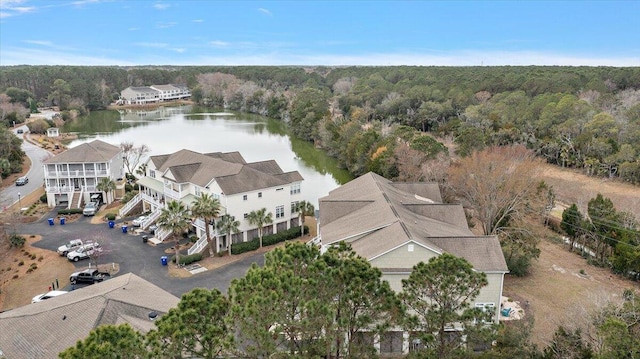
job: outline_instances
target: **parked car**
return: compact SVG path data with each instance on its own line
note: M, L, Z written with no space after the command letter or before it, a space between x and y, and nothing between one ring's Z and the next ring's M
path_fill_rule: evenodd
M88 243L69 253L67 255L68 260L76 262L82 259L89 258L94 252L98 252L103 251L99 243Z
M68 253L78 248L83 245L83 243L81 239L73 239L75 240L71 240L67 243L57 248L57 253L62 256L67 256Z
M43 293L33 297L31 303L35 303L40 302L47 299L61 295L68 293L69 292L65 291L54 290L46 293Z
M110 278L110 274L106 272L101 272L94 268L90 268L79 272L75 272L70 275L69 281L73 284L80 283L78 282L91 283L101 282Z
M132 221L132 226L136 227L140 227L142 224L147 218L148 217L143 215L138 217Z
M22 129L18 129L17 132L17 134L23 134L24 132L24 130Z
M97 213L98 209L98 204L94 202L88 202L90 203L86 204L83 210L83 215L86 216L93 216Z
M21 186L26 185L29 181L27 177L26 176L22 176L17 179L15 183L17 187L18 186Z

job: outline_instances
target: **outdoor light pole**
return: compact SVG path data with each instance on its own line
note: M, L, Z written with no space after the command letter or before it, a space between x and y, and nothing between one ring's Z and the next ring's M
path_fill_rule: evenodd
M19 192L18 192L17 196L18 194L19 209L21 209L21 193Z

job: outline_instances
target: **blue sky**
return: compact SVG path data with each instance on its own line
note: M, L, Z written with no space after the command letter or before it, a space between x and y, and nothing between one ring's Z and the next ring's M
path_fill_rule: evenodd
M640 1L403 1L219 1L91 0L69 1L0 0L0 65L367 65L575 65L640 66Z

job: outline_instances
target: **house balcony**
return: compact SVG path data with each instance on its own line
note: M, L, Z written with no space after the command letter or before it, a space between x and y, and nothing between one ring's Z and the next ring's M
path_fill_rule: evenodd
M110 173L106 170L100 170L96 171L92 170L74 170L70 171L45 171L45 178L51 178L49 179L60 178L84 178L103 177L107 177Z
M168 187L164 187L164 195L172 199L179 200L182 198L181 193L178 191L176 191Z
M60 194L67 193L73 193L75 190L73 186L49 186L51 187L46 187L46 193Z

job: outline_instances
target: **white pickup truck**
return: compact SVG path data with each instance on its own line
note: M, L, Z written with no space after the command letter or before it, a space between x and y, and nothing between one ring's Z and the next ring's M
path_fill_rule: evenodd
M77 249L83 245L83 241L80 239L74 239L61 246L57 248L57 253L62 256L67 256L68 253L76 249Z

